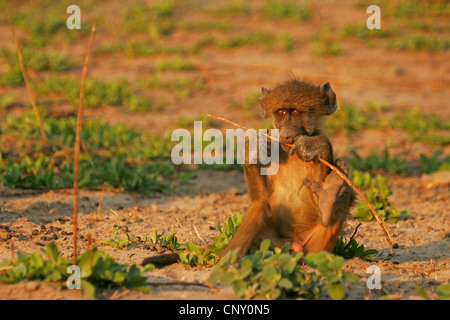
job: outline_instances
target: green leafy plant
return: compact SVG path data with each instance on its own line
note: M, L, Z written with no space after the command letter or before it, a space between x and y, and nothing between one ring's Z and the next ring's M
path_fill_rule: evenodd
M364 195L377 212L381 219L392 222L407 215L407 211L402 211L392 205L394 204L387 198L393 194L386 183L388 179L380 175L373 176L366 172L366 173L351 168L349 175L350 180L354 183L356 187L360 188L365 191ZM355 218L366 221L370 221L374 219L372 212L364 202L360 201L358 204L355 214Z
M164 233L160 234L155 230L154 230L150 239L152 243L157 244L170 250L175 252L179 250L183 247L180 245L176 236L176 231L174 231L168 234Z
M436 290L436 294L437 294L439 300L450 300L450 284L440 284Z
M308 253L305 257L305 263L310 267L316 269L320 275L324 277L329 295L335 300L339 300L343 298L345 294L344 282L356 282L360 279L352 273L342 270L343 263L344 261L342 257L336 256L324 251L318 253Z
M215 255L210 249L201 247L192 242L189 242L181 248L185 249L178 251L179 258L181 263L188 266L196 266L211 265L215 265L219 259L219 256Z
M234 48L248 46L255 46L260 47L266 50L270 50L274 48L277 40L277 37L273 34L266 31L260 31L256 32L248 32L228 38L219 43L219 48Z
M128 34L133 33L143 33L145 32L154 38L167 37L172 33L175 27L174 21L171 19L175 6L175 1L158 1L149 6L142 4L132 4L126 9L124 17L124 26Z
M405 160L401 160L396 156L391 157L388 150L386 149L383 156L378 155L376 152L372 152L367 158L363 158L356 153L357 152L352 152L353 157L350 160L349 165L354 168L360 170L373 170L382 169L388 172L402 174L408 174L412 171L411 167L407 164Z
M242 224L243 215L239 213L235 213L233 216L228 218L224 225L224 231L222 229L219 221L217 227L219 232L217 236L211 238L214 242L206 247L208 248L202 248L192 243L188 243L185 248L185 251L179 253L180 257L180 261L184 264L192 266L195 265L205 265L203 264L215 265L222 255L224 249L227 247L238 228Z
M352 237L348 240L343 236L341 236L336 243L333 250L333 253L346 259L352 259L356 257L360 258L364 260L372 261L375 257L373 255L378 253L378 251L373 249L365 249L364 245L359 245L354 237Z
M219 282L225 285L231 285L237 297L247 299L281 299L302 297L309 299L319 298L324 281L327 285L329 295L334 299L342 299L345 293L343 281L355 281L355 276L347 272L342 271L343 258L324 252L312 254L303 257L303 253L289 253L289 244L279 248L275 248L274 251L269 250L271 244L269 240L264 240L254 253L243 258L237 263L237 249L226 254L211 272L207 282L212 284ZM308 272L299 265L301 261L316 271Z
M361 110L355 107L350 105L346 105L338 112L332 117L325 119L324 123L324 127L327 132L331 134L341 132L347 135L358 131L364 128L373 127L372 119L377 116L372 111L366 110Z
M0 269L2 272L0 275L0 282L7 283L15 283L26 279L31 280L58 281L67 279L66 271L68 266L70 265L69 262L61 257L57 248L53 241L46 248L41 249L42 255L37 252L35 252L29 255L25 255L20 252L17 252L17 259L3 261L0 265Z
M432 37L428 36L425 37L417 35L412 35L410 36L404 36L397 40L391 40L388 44L388 48L393 50L404 51L427 51L431 52L440 51L447 51L450 47L450 41L436 37Z
M147 293L152 292L145 285L146 278L143 273L154 269L154 266L150 264L145 266L142 270L134 265L120 264L116 262L105 252L100 252L96 247L94 249L86 251L83 255L78 258L77 263L81 271L81 287L89 297L94 298L97 290L101 290L124 287L131 289L139 290Z
M425 3L419 0L402 0L394 5L388 6L387 15L393 15L399 17L407 17L413 15L420 15L425 16L427 15L432 16L437 15L441 13L448 13L449 9L448 3L434 0L429 1Z
M46 71L56 71L54 72L68 71L76 65L72 60L68 59L66 55L62 54L49 54L42 52L38 52L31 48L25 48L22 52L23 58L27 63L27 70ZM23 78L21 74L20 67L16 52L6 48L0 49L0 56L6 63L9 66L8 71L0 76L0 83L14 86L23 84Z
M87 108L95 108L103 106L122 106L129 107L128 110L133 111L137 109L135 105L139 104L139 111L145 110L150 111L159 109L155 105L155 103L151 103L136 90L128 81L123 79L116 82L88 79L85 84L85 88L86 92L83 105ZM66 77L61 77L51 76L43 82L36 86L36 91L44 102L45 96L50 96L58 95L73 105L77 105L79 98L80 82L76 80Z
M214 264L218 261L218 256L216 256L209 250L201 247L197 245L192 242L188 242L187 244L180 244L176 235L175 231L168 234L164 233L160 234L155 230L150 238L153 244L157 244L179 255L179 259L182 264L189 266L199 266L207 264Z
M128 128L122 125L112 126L102 121L86 121L83 126L81 136L83 147L80 157L80 170L79 183L80 187L87 187L100 186L106 181L109 187L133 190L149 194L169 187L169 177L176 177L175 168L169 157L171 144L168 137L151 137L138 130ZM2 151L0 155L0 179L7 187L18 187L40 189L65 188L73 185L73 158L72 147L75 140L75 127L76 119L72 118L55 119L48 117L42 118L46 132L51 143L51 147L40 139L40 133L37 127L35 117L30 113L25 113L18 117L7 116L0 124L0 145Z
M199 54L202 50L204 48L208 46L212 46L212 45L216 44L216 40L214 37L210 36L204 36L197 40L191 47L190 52L194 54Z
M134 41L127 43L123 49L124 52L127 56L132 57L147 56L161 54L180 54L186 51L184 48L177 46L165 46L159 45L155 43L146 41L145 42L141 41ZM116 50L118 49L112 48Z
M312 17L312 12L305 3L300 3L299 1L291 0L266 0L264 4L263 11L264 17L275 20L280 20L285 19L295 21L306 21Z
M380 190L377 189L373 189L365 193L365 196L372 205L377 212L380 218L389 222L394 222L403 217L407 215L407 211L402 211L395 207L394 207L392 202L388 200L388 196L392 195L392 191L390 191L387 187ZM360 220L369 221L374 219L372 214L370 210L365 203L359 201L355 217Z
M388 188L387 183L389 182L389 178L384 176L380 174L373 175L368 172L364 172L350 167L349 177L352 181L356 187L366 190L375 188L379 189Z
M113 233L112 238L108 240L101 241L101 243L107 245L111 245L119 249L122 249L123 247L131 245L131 244L140 242L140 238L136 237L132 238L127 232L122 230L122 231L125 235L126 236L122 238L118 238L117 236L119 229L119 227L115 227Z
M385 128L398 129L406 132L410 141L419 141L427 144L440 145L444 146L450 143L449 137L444 133L450 129L450 122L434 114L421 112L417 107L411 110L398 110L389 115L382 113L386 110L386 106L380 106L377 104L371 104L367 108L362 110L347 104L338 112L334 116L329 118L324 121L324 128L330 134L341 132L347 135L354 133L366 128L382 129Z
M332 34L328 25L322 25L320 28L319 35L312 38L313 42L313 50L314 54L321 56L337 56L341 54L341 49L339 44L332 39Z
M440 159L440 155L443 153L443 149L438 149L440 150L437 150L429 157L424 154L420 154L420 161L419 165L421 172L426 173L432 173L438 171L449 171L450 169L450 156Z
M243 215L239 213L235 213L233 216L228 218L224 225L224 229L223 231L219 221L217 227L219 232L217 236L216 236L211 239L215 242L207 247L217 256L221 256L223 251L228 245L239 227L242 223Z
M439 134L439 131L445 131L450 130L450 121L444 119L434 114L424 113L417 108L404 111L397 113L390 118L390 126L394 129L401 129L407 133L410 141L418 141L429 144L440 145L446 145L450 144L450 138L446 135Z
M360 40L364 40L366 41L375 38L388 38L398 33L398 31L394 28L369 29L367 28L366 24L354 24L344 27L340 32L343 37L352 37L356 38Z
M90 298L94 299L97 293L107 289L125 287L131 289L136 289L149 292L149 289L144 285L146 280L144 273L153 269L154 265L148 265L141 269L137 268L135 265L129 266L125 264L118 264L105 252L101 252L96 248L87 251L77 259L77 265L80 269L81 273L81 288ZM15 283L24 280L33 280L55 282L60 282L63 289L70 274L67 269L72 263L62 257L53 241L47 247L41 250L42 254L35 252L29 255L25 255L19 252L17 254L17 259L7 260L3 261L0 265L0 282L7 283Z
M172 232L168 234L164 233L160 234L155 230L150 238L152 242L168 249L178 254L180 259L180 262L185 265L190 266L215 265L221 256L223 251L229 243L235 232L242 222L243 216L239 213L235 213L233 216L228 218L224 225L224 229L223 231L219 222L217 226L219 231L218 235L212 238L213 243L208 245L206 248L199 246L192 242L188 242L187 244L180 244L176 236L176 232Z
M191 71L196 69L195 65L188 61L179 59L174 59L176 60L162 60L158 61L155 63L155 67L156 71Z

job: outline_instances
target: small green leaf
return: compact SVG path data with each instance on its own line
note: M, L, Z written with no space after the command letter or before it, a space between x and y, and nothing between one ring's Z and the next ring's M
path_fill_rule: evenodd
M112 276L112 281L116 283L121 283L125 281L125 279L126 279L124 274L120 272L116 271L118 272L115 272L113 278Z
M157 232L155 229L152 234L151 239L153 243L156 243L158 238Z
M273 300L277 299L280 295L281 294L281 290L277 289L278 288L274 288L270 290L268 294L268 298L272 300Z
M230 271L226 272L225 272L220 275L220 282L226 285L228 285L232 284L236 277L236 276L234 272L228 272Z
M270 279L274 277L277 273L277 272L274 266L270 265L267 265L263 267L263 277L267 279Z
M52 241L46 248L42 250L45 255L50 262L54 265L55 265L57 261L59 256L59 252L56 246L56 244Z
M359 277L356 275L350 272L344 271L343 273L343 277L345 281L352 283L355 283L359 281Z
M44 263L41 256L36 252L35 252L30 255L30 262L32 267L37 269L43 267Z
M92 274L94 269L93 269L99 259L99 253L97 248L94 248L94 249L86 251L83 255L78 258L77 264L79 267L81 271L81 278L85 278L83 279L89 278Z
M181 263L184 264L189 264L189 261L186 253L184 252L178 252L179 258Z
M201 253L202 249L198 247L198 246L191 242L190 242L186 244L187 250L191 252L194 252Z
M269 250L271 244L270 240L266 239L262 241L260 245L260 251L264 253Z
M438 286L436 290L436 294L438 295L438 299L441 300L450 300L450 284L442 284Z
M292 259L292 260L285 264L284 266L285 270L286 270L290 273L294 273L293 272L297 266L297 260Z
M430 300L430 298L426 292L419 286L417 285L415 288L416 293L420 296L425 299Z
M342 257L336 256L331 256L330 254L331 260L327 266L331 269L335 270L339 270L342 268L344 260Z
M95 299L95 286L88 281L82 278L80 283L83 294L85 294L91 299Z
M207 283L213 284L218 281L219 281L223 272L220 267L216 267L211 270L211 271L207 281L209 282Z
M284 289L288 289L288 290L293 288L293 285L291 281L286 278L282 278L278 283L278 285L279 287Z
M242 280L238 280L237 282L236 280L233 286L233 291L234 291L236 296L239 297L243 297L248 288L247 282Z
M47 275L46 279L44 280L51 281L58 281L62 279L62 275L60 271L58 270L54 270L54 271Z
M151 271L155 269L155 265L151 264L147 264L142 268L141 273L141 274L146 272Z
M342 283L339 283L335 284L329 284L328 287L328 292L331 298L335 300L341 300L344 296L345 292L345 288L343 284Z
M252 271L252 262L249 260L245 260L241 263L237 276L239 279L243 279L249 275Z

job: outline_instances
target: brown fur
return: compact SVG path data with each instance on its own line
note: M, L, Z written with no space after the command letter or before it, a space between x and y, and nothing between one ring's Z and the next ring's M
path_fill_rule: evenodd
M330 169L317 160L317 156L333 163L331 144L326 137L319 133L318 126L320 117L336 111L336 97L328 83L318 86L293 79L269 91L263 88L260 100L264 115L273 119L274 128L280 128L280 141L293 144L292 148L280 147L279 162L279 170L275 175L261 176L259 164L244 163L244 172L250 197L252 202L246 212L242 223L225 252L238 248L241 257L246 253L252 243L269 238L275 246L281 246L290 241L293 251L317 252L322 250L331 251L341 231L354 198L353 192L335 172L330 173ZM289 111L287 116L277 116L278 109L285 109ZM337 165L346 174L347 168L340 161ZM302 112L292 113L293 108Z

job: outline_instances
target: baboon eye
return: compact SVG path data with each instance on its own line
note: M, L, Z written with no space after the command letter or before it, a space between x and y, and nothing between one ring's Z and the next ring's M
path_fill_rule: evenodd
M292 109L291 114L293 115L297 115L301 113L296 109Z
M277 111L277 114L280 116L286 115L286 110L280 109Z

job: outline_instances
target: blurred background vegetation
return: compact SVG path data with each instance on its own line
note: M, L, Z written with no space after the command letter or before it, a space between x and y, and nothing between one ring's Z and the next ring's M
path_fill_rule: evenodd
M225 116L247 126L268 127L268 123L259 116L258 99L261 86L271 86L292 75L317 81L330 81L338 95L341 110L325 121L324 128L338 145L335 151L348 158L354 170L401 175L414 175L450 169L450 123L445 98L448 92L450 9L449 1L398 0L394 1L296 1L292 0L228 1L175 0L137 1L76 1L81 10L81 30L69 30L66 26L68 1L37 0L33 1L2 1L0 19L0 179L4 187L48 189L72 187L73 149L81 73L91 27L95 21L97 28L86 86L85 109L80 168L80 187L101 187L106 180L108 187L149 193L179 187L202 167L175 167L170 160L172 129L183 127L192 130L194 120L203 120L203 128L225 126L206 117L207 113ZM21 46L24 59L49 143L43 141L28 98L4 8L6 3ZM366 7L375 3L381 7L382 26L381 30L368 30ZM225 165L217 169L237 167Z

